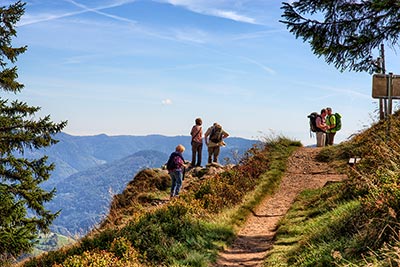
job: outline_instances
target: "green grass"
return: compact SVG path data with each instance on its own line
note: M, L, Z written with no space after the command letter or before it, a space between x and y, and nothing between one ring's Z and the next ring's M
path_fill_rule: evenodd
M275 192L286 169L287 158L302 144L279 137L265 141L263 147L252 147L236 167L214 177L192 181L189 192L161 207L148 209L134 198L141 195L143 199L160 198L166 189L165 185L169 178L150 170L143 172L143 178L129 185L127 190L116 199L113 206L121 210L122 219L117 217L121 224L115 223L118 227L108 229L104 227L100 232L84 238L75 246L69 249L52 252L45 256L27 263L25 266L51 266L55 263L64 264L75 256L77 261L97 260L103 256L116 261L112 267L118 267L129 261L130 266L208 266L214 262L220 249L231 244L238 229L263 198ZM323 149L318 156L319 160L329 162L330 166L340 172L346 173L350 178L344 182L331 184L321 189L303 191L285 217L280 221L274 245L265 262L265 266L344 266L400 266L399 218L400 214L400 143L400 114L396 114L391 123L390 137L384 137L387 127L385 122L379 123L339 145ZM353 168L348 167L347 162L350 157L360 157L362 161ZM122 251L113 249L116 240L123 240ZM152 181L159 181L160 188L155 188ZM147 192L148 189L161 191Z
M318 156L319 161L329 162L331 167L348 175L350 179L340 184L334 184L320 190L303 192L289 212L281 222L274 246L265 262L265 266L389 266L400 266L400 181L400 111L387 120L378 122L371 127L356 135L350 140L335 146L323 149ZM347 164L349 157L360 157L362 161L351 169Z
M90 261L98 261L103 257L115 262L114 266L118 266L127 260L125 254L129 253L137 256L129 257L129 263L133 266L206 266L215 261L219 250L228 245L234 240L236 231L245 220L252 210L265 196L274 193L285 171L287 159L293 151L302 144L280 137L273 140L266 140L262 146L252 148L236 167L212 178L203 179L198 183L193 183L189 192L163 206L147 210L143 209L140 213L134 213L129 222L116 228L105 229L84 238L77 244L71 248L52 252L28 262L23 266L30 267L52 266L54 263L58 266L83 266ZM134 183L129 185L127 190L112 203L115 207L128 209L121 212L125 216L131 211L134 197L141 195L134 191L137 187ZM153 178L143 178L136 181L141 188L152 188L146 184L146 180L153 180ZM124 240L117 249L113 249L116 240ZM148 197L159 197L158 192L146 193ZM213 218L224 218L217 222ZM146 174L153 172L147 170Z
M351 229L354 229L353 222L354 216L360 212L360 202L356 200L351 200L343 201L343 196L339 193L344 184L331 184L330 186L317 190L307 190L300 194L297 200L283 220L280 223L273 249L269 253L265 266L334 266L337 259L337 255L341 255L348 253L347 249L352 247L353 238Z
M226 209L220 216L228 218L225 224L240 227L245 221L251 212L266 196L271 195L276 191L285 172L287 165L287 158L302 144L281 137L278 141L270 141L271 148L269 152L269 158L271 161L268 170L259 176L259 182L254 191L248 193L244 199L241 205L236 206L233 210ZM227 214L230 216L223 216Z

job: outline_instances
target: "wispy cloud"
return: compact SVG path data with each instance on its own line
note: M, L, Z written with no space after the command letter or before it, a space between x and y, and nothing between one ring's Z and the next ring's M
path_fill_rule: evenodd
M80 14L87 12L88 11L77 11L75 12L66 12L62 14L56 14L58 15L50 14L45 14L35 15L27 14L23 16L21 20L18 24L18 26L24 26L38 23L43 22L45 22L72 16Z
M247 57L240 57L243 59L251 63L256 65L269 74L274 75L276 74L276 71L271 68L266 66L255 60Z
M117 20L135 24L136 21L104 12L100 11L102 10L120 6L131 3L135 2L137 0L129 0L115 1L111 4L99 6L92 8L72 0L66 0L64 1L70 3L75 6L81 8L81 10L70 12L62 12L61 10L59 14L49 14L45 13L37 15L27 14L23 17L18 25L21 26L29 25L44 22L50 21L73 16L85 13L91 12L111 18Z
M210 10L210 14L214 15L215 16L225 18L236 21L248 23L253 24L257 24L255 19L253 18L238 14L237 12L224 10Z
M181 28L179 29L177 28L172 30L174 38L175 36L176 40L178 40L186 42L189 42L202 44L208 42L206 41L210 41L210 37L209 33L199 29L193 28Z
M371 96L367 94L357 91L352 88L341 88L337 87L318 84L313 84L302 82L294 82L292 83L296 86L301 87L305 87L317 89L317 91L322 92L329 92L329 94L324 94L319 97L319 99L332 99L333 97L337 97L338 95L342 96L346 96L352 99L371 99ZM315 94L312 98L313 101L315 101L316 97L315 98Z
M245 33L241 34L237 34L232 37L231 40L245 40L261 38L265 38L266 36L270 36L274 34L280 33L284 33L288 32L284 29L275 29L273 30L260 31Z
M118 1L110 5L97 7L95 8L91 8L85 5L84 5L72 0L65 0L68 2L74 5L83 9L83 11L90 12L91 12L108 17L117 20L125 22L132 23L136 24L137 22L133 20L126 18L118 16L104 12L100 11L101 10L113 7L124 5L128 3L135 2L135 0L127 1Z
M230 9L226 7L222 8L217 6L218 1L202 1L180 0L159 0L158 1L168 3L176 6L180 6L185 8L193 12L205 15L219 17L239 22L254 24L258 24L255 18L242 14L237 11Z

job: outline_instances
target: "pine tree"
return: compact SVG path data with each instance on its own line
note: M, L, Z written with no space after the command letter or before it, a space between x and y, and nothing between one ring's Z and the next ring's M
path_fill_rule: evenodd
M300 0L290 3L283 3L282 9L284 10L282 17L286 19L282 21L286 25L290 32L294 34L297 38L301 37L305 43L307 41L310 43L313 53L319 57L324 55L326 63L333 64L341 71L347 70L360 71L376 71L377 66L373 64L373 51L385 42L394 48L397 45L400 29L399 23L400 19L400 1L396 0L367 0L363 1L347 0Z
M40 149L58 142L52 137L66 126L66 121L57 124L52 122L49 116L37 119L35 115L41 108L30 106L26 103L17 100L11 101L0 96L0 265L2 266L12 258L30 250L34 244L35 239L40 231L48 231L50 225L58 213L52 213L44 208L44 203L52 199L55 191L44 191L39 185L50 178L50 171L54 169L54 165L47 162L47 157L29 159L24 157L24 151ZM11 43L13 37L16 37L16 24L24 13L26 4L19 1L8 6L0 7L0 87L4 95L11 93L17 94L25 86L17 81L18 77L16 63L18 55L26 51L27 47L13 47Z

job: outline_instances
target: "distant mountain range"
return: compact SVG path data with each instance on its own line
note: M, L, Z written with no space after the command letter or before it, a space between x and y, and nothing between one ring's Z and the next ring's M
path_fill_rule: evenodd
M187 161L191 160L190 136L178 136L170 137L159 135L137 136L108 136L103 134L94 136L73 136L62 132L54 137L60 142L44 150L29 152L25 155L29 157L38 157L44 155L49 156L49 162L56 163L56 168L52 173L51 178L43 184L43 188L50 190L55 187L57 191L55 198L51 202L46 204L46 208L54 212L61 210L60 216L53 222L52 231L66 235L83 235L95 225L100 222L102 218L108 212L110 200L114 194L121 193L128 182L132 180L140 169L161 167L167 160L170 153L174 151L177 144L183 144L186 148L184 156ZM221 149L220 162L224 163L224 159L234 163L246 150L259 141L240 138L230 137L225 140L227 146ZM203 146L203 165L206 165L207 149Z

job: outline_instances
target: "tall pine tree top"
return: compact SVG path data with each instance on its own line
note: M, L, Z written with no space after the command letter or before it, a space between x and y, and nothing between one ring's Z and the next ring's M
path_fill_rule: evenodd
M48 192L40 188L40 184L50 178L50 172L55 166L47 162L47 157L35 159L24 158L24 150L42 149L58 142L52 137L66 126L66 121L59 123L52 122L49 116L37 119L35 115L41 108L30 106L26 103L17 100L10 102L5 97L0 97L0 236L0 266L6 266L14 258L23 253L28 251L33 247L35 239L40 231L47 231L52 222L57 215L52 213L44 208L44 203L50 201L54 195L54 190ZM25 86L17 81L18 76L16 64L18 55L26 51L27 47L12 47L12 38L17 36L16 24L24 13L24 3L19 1L9 6L0 7L0 88L6 96L8 92L18 94Z
M361 71L375 71L376 65L373 64L373 50L379 47L381 44L386 43L393 47L398 45L398 39L400 31L400 1L396 0L367 0L363 1L347 0L300 0L289 3L283 3L282 8L284 12L282 21L293 34L298 38L302 38L304 42L309 42L315 55L325 57L325 61L330 64L334 64L336 68L342 71L346 70Z

